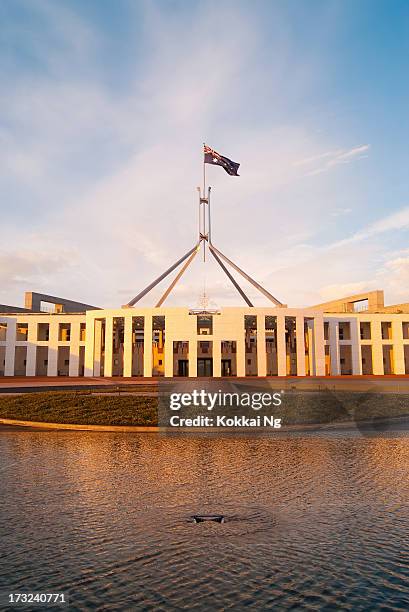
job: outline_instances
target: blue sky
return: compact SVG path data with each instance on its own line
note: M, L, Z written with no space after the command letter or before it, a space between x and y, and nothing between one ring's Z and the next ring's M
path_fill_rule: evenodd
M213 236L215 244L285 303L301 306L368 289L385 288L387 302L409 301L409 119L409 3L405 0L343 0L221 1L83 1L2 0L0 7L0 193L1 199L0 302L21 304L23 290L37 290L111 307L123 304L195 243L197 222L196 186L201 180L202 141L241 163L241 178L231 178L219 168L209 167L208 176L213 189ZM218 305L241 303L214 265L196 261L168 304L194 304L203 288Z

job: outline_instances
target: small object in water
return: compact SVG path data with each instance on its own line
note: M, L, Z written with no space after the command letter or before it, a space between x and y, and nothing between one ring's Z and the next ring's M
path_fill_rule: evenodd
M195 523L210 522L224 523L224 517L223 515L211 514L209 515L202 514L198 515L193 515L192 517Z

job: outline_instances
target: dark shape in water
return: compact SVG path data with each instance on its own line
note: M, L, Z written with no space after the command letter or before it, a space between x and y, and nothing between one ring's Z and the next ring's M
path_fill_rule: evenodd
M224 516L222 515L213 514L207 515L202 514L204 515L199 514L201 515L193 515L192 517L195 523L210 522L224 523Z

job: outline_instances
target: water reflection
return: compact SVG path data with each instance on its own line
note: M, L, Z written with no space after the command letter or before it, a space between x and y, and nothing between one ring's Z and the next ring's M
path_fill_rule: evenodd
M408 437L336 438L192 438L76 432L7 432L0 434L2 497L0 526L2 546L1 581L6 589L63 590L70 594L70 609L96 608L195 609L253 607L257 609L301 607L374 609L386 606L404 609L409 606L409 554L407 544L409 521L409 441ZM224 514L226 523L193 523L190 519L193 514Z

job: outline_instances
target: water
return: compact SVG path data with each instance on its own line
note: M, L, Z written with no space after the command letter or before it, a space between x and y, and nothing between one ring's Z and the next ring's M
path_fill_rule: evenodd
M64 591L70 599L69 609L117 610L244 609L341 609L362 610L409 609L409 437L402 435L363 438L345 434L332 438L170 438L149 434L133 435L104 433L3 431L0 435L0 465L1 491L0 526L1 548L0 573L1 591ZM192 514L225 514L226 523L193 523Z

